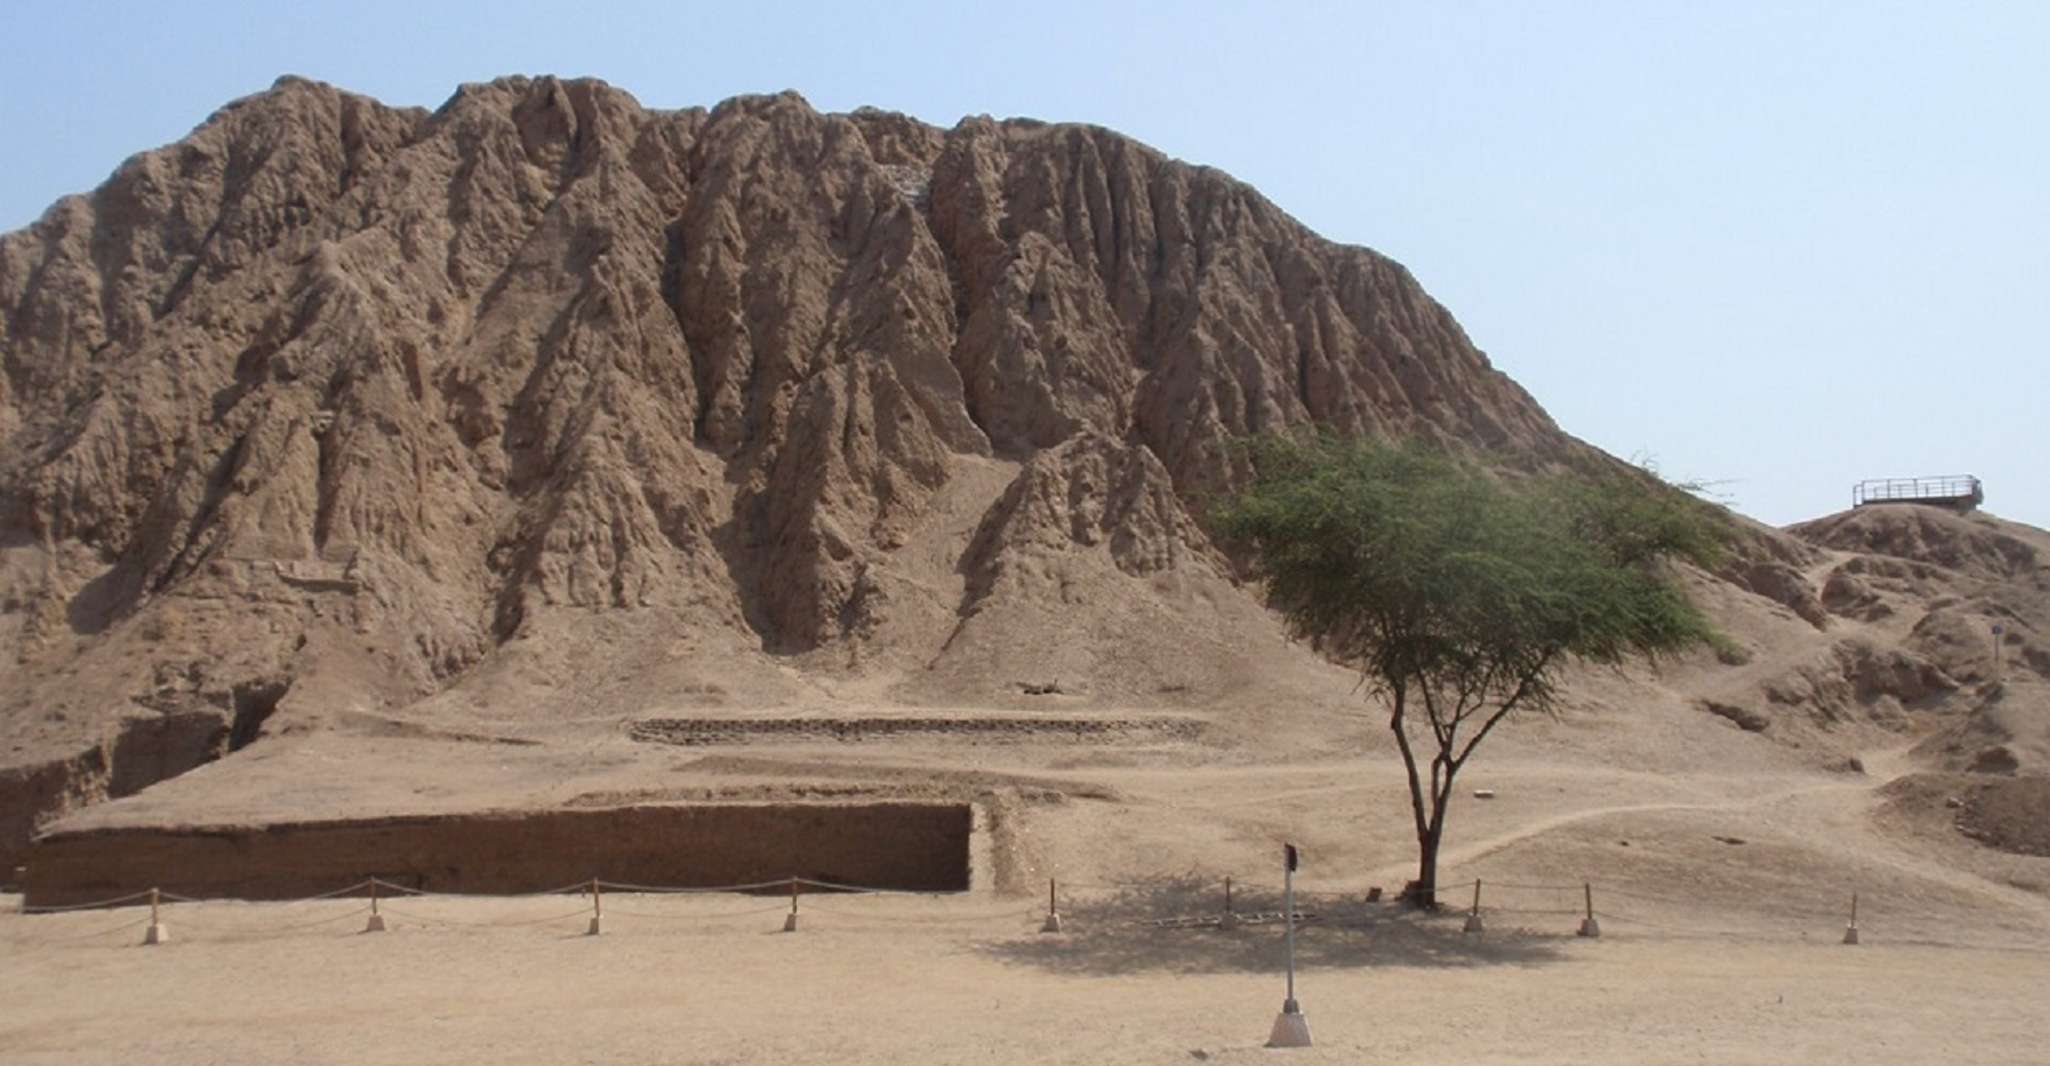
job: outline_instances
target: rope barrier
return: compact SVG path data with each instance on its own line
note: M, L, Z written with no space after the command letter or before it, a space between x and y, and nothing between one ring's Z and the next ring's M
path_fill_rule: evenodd
M1694 901L1685 898L1657 895L1616 888L1604 885L1600 890L1606 895L1618 896L1647 902L1686 905Z
M124 931L141 928L152 923L149 918L145 917L116 926L87 933L36 941L35 943L49 945L72 943L101 937Z
M589 880L581 880L565 886L543 890L513 893L481 893L447 892L419 889L397 884L377 878L371 878L380 887L395 890L415 897L460 898L476 899L481 898L509 899L534 898L586 892L593 883Z
M905 889L875 886L863 886L798 877L791 879L799 884L841 892L874 895L923 895L934 896L951 894L945 890L931 890Z
M201 924L196 925L187 920L181 920L180 928L205 932L223 939L242 940L255 939L261 935L284 934L328 925L352 919L371 911L370 905L366 904L341 915L283 926L267 926L254 929L237 929Z
M513 928L565 922L590 915L594 935L601 920L603 891L660 896L788 890L789 929L794 929L801 888L825 890L806 905L850 921L937 926L997 921L1039 914L1037 904L970 913L877 913L837 902L835 894L939 898L952 893L848 883L793 875L768 881L716 886L649 885L592 878L555 888L519 893L447 892L417 888L371 877L326 892L270 902L282 907L331 900L369 890L370 903L340 914L284 925L198 923L190 927L211 935L242 939L323 927L371 913L373 930L383 928L378 909L379 888L404 899L532 899L576 894L587 897L589 905L572 912L518 920L461 918L384 908L396 916L431 925L489 928ZM1739 928L1687 924L1661 914L1663 921L1594 907L1595 884L1441 880L1447 894L1472 886L1475 895L1468 911L1468 932L1482 932L1481 915L1524 919L1582 917L1581 937L1599 937L1597 918L1681 936L1758 937L1772 926L1738 921ZM25 944L63 944L108 936L147 925L152 927L147 943L159 942L155 903L203 904L217 901L153 889L83 903L21 907L23 915L49 915L103 909L151 899L152 916L99 930ZM1050 881L1045 905L1049 931L1059 931L1058 904L1087 892L1166 893L1155 906L1184 898L1200 900L1206 886L1187 879L1116 884ZM1281 920L1279 911L1239 911L1234 905L1234 879L1223 879L1222 912L1162 918L1098 915L1100 927L1138 925L1161 929L1246 925ZM665 913L653 910L611 908L617 916L672 921L715 921L784 911L787 903L780 901L733 911ZM1600 886L1604 896L1716 915L1695 898ZM1775 907L1770 915L1784 926L1804 928L1842 920L1841 910ZM1315 893L1326 910L1324 925L1349 928L1359 923L1346 913L1357 901L1358 891ZM1504 892L1571 894L1581 906L1504 907L1495 904ZM1857 901L1853 894L1845 943L1856 943ZM1307 925L1319 921L1316 911L1303 910L1298 920ZM1378 910L1359 911L1372 925Z
M23 914L52 914L104 908L124 903L146 899L151 895L150 890L142 890L128 895L78 904L25 906L20 909Z
M1023 916L1041 913L1037 904L1003 911L944 917L928 917L913 915L895 915L868 913L836 907L818 907L823 913L838 915L861 920L871 920L917 924L956 924Z
M451 925L484 928L492 927L513 928L552 923L588 916L590 911L581 908L573 912L528 920L516 921L505 921L453 919L401 911L386 905L383 912L410 920Z
M722 912L710 914L666 914L618 909L615 905L608 913L635 917L674 920L716 920L787 911L787 905L781 902L772 905L739 911Z
M774 888L786 888L792 879L784 878L778 880L745 884L718 886L653 886L603 880L599 880L598 884L605 888L623 891L650 894L690 894L759 891Z

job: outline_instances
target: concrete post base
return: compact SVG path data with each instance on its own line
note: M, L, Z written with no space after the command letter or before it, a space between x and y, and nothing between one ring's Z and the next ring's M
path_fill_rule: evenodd
M169 938L167 928L162 923L152 923L147 926L143 945L154 945L167 942Z
M1857 925L1848 925L1843 937L1842 943L1846 945L1857 945L1860 943L1859 936L1859 931Z
M786 920L783 927L783 931L787 933L798 931L798 915L794 912L787 915Z
M1041 928L1040 932L1044 934L1062 933L1062 921L1059 912L1049 912Z
M1291 1001L1277 1017L1270 1032L1270 1036L1266 1046L1274 1048L1312 1047L1311 1032L1306 1018Z
M587 931L587 935L592 936L596 936L601 935L602 929L602 918L598 916L593 916L590 920Z
M1463 933L1476 934L1484 932L1484 922L1481 915L1478 911L1470 911L1463 926Z
M1579 937L1597 938L1601 935L1598 923L1592 916L1583 919L1578 930Z
M384 916L380 914L371 914L368 919L363 932L367 933L380 932L385 932L387 928Z

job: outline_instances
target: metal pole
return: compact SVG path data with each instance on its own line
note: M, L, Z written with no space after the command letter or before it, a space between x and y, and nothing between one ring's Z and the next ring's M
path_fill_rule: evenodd
M1295 909L1293 905L1292 870L1285 870L1285 921L1287 952L1287 991L1283 1011L1288 1014L1300 1013L1294 991L1295 963L1294 940Z

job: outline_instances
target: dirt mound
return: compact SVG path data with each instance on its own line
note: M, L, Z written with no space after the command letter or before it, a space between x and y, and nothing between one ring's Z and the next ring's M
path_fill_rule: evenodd
M1960 829L1970 837L1995 848L2024 855L2050 856L2050 819L2045 819L2045 812L2050 810L2050 777L2034 776L1978 784L1967 798L1959 819Z
M1917 744L1916 752L1930 764L1947 770L2008 775L2024 769L2035 772L2050 771L2050 720L2042 713L2050 703L2050 694L2040 685L2009 682L1981 684L1969 696L1969 706Z
M1772 703L1800 709L1821 724L1861 720L1901 725L1907 711L1956 690L1958 683L1932 664L1904 650L1880 646L1862 637L1838 642L1822 654L1764 682L1763 695Z
M1962 514L1939 507L1916 505L1876 505L1858 508L1790 527L1788 532L1808 542L1833 549L1935 566L1985 580L2020 580L2050 590L2050 539L2041 532L1981 514ZM1894 567L1888 577L1923 577L1927 570Z

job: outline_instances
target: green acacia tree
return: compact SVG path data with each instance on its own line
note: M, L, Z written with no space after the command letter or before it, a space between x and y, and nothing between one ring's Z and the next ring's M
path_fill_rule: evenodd
M1718 511L1646 474L1628 470L1600 476L1503 479L1427 445L1322 436L1263 437L1248 442L1255 479L1212 516L1223 540L1248 551L1270 599L1298 638L1361 670L1374 695L1387 701L1392 731L1406 769L1419 849L1418 904L1436 907L1437 860L1455 777L1498 724L1518 710L1551 710L1561 669L1575 660L1609 665L1721 640L1672 579L1672 558L1712 567L1721 553L1726 524Z

